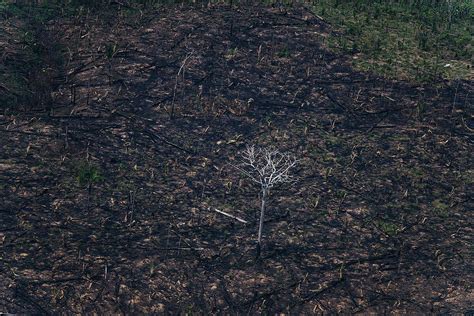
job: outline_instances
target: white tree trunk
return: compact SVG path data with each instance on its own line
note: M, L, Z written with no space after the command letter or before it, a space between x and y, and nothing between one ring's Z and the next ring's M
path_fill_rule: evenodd
M268 189L264 188L266 189L262 189L261 211L260 218L258 236L258 246L260 247L262 235L263 225L265 209L266 200L268 192Z

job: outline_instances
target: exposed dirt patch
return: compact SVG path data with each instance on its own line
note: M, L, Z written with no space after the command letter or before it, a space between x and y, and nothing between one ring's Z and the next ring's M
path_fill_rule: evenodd
M65 69L52 96L54 108L46 114L17 113L0 116L0 243L1 247L0 310L13 313L96 312L148 313L190 311L237 313L280 312L307 313L439 313L468 311L473 298L472 135L472 81L437 88L384 80L351 70L345 57L328 52L320 44L331 28L302 8L287 12L261 7L234 9L215 5L208 8L169 8L127 18L125 11L111 11L98 17L91 14L53 20L47 27L52 37L58 36L64 49ZM258 191L226 165L246 143L275 144L302 157L298 184L273 191L267 218L262 261L254 262L258 203ZM251 221L247 226L207 209L219 208Z

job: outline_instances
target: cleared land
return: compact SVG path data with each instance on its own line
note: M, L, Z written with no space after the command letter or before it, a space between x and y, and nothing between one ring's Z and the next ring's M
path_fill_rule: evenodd
M389 80L352 69L348 56L331 52L322 44L333 28L306 9L274 9L257 6L234 8L216 5L203 8L171 7L140 13L124 10L95 13L84 11L73 18L57 16L42 27L38 53L43 76L36 82L46 98L24 109L1 108L0 124L0 311L15 313L147 313L158 312L254 314L259 313L400 313L418 314L468 312L474 300L473 216L473 82L468 80L425 85ZM262 258L255 262L255 244L258 216L258 190L227 165L247 143L271 144L295 153L302 159L296 184L272 191L264 234ZM21 36L13 18L0 22L9 48L4 65L21 60ZM219 209L251 222L246 225L211 210Z

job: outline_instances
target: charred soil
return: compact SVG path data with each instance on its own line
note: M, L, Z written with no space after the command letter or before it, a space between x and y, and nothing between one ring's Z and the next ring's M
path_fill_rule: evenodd
M0 122L0 312L43 314L66 313L223 313L227 314L284 313L404 313L415 314L467 312L474 302L473 249L473 83L468 81L447 82L425 85L389 80L351 69L348 56L329 52L321 41L332 33L332 27L304 8L285 10L258 6L234 8L219 5L206 7L169 7L140 13L122 8L97 13L83 12L72 17L58 16L44 25L48 38L55 40L63 60L55 71L48 71L52 96L34 110L2 107ZM261 259L255 262L255 243L258 219L258 190L228 165L247 144L273 145L296 154L301 160L297 183L274 190L269 200ZM216 208L249 221L247 225L212 210Z

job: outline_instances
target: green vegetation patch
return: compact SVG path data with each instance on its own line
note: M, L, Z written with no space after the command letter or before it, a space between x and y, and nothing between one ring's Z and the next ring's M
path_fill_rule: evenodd
M85 161L82 161L77 163L74 170L76 179L79 185L83 186L88 185L102 181L103 177L99 167L89 162Z
M394 236L398 234L399 230L399 226L391 222L384 220L376 220L374 223L383 233L389 236Z
M436 5L432 5L430 1L354 1L325 0L313 2L313 8L316 13L336 27L341 33L328 38L328 46L333 49L352 54L355 67L364 71L370 71L389 78L402 79L418 82L429 82L440 79L470 79L474 78L472 66L474 51L474 41L472 35L474 31L474 2L468 0L448 1L438 1Z
M448 204L447 204L443 201L439 199L437 199L432 202L432 207L435 214L441 217L448 217L450 212L450 208Z

